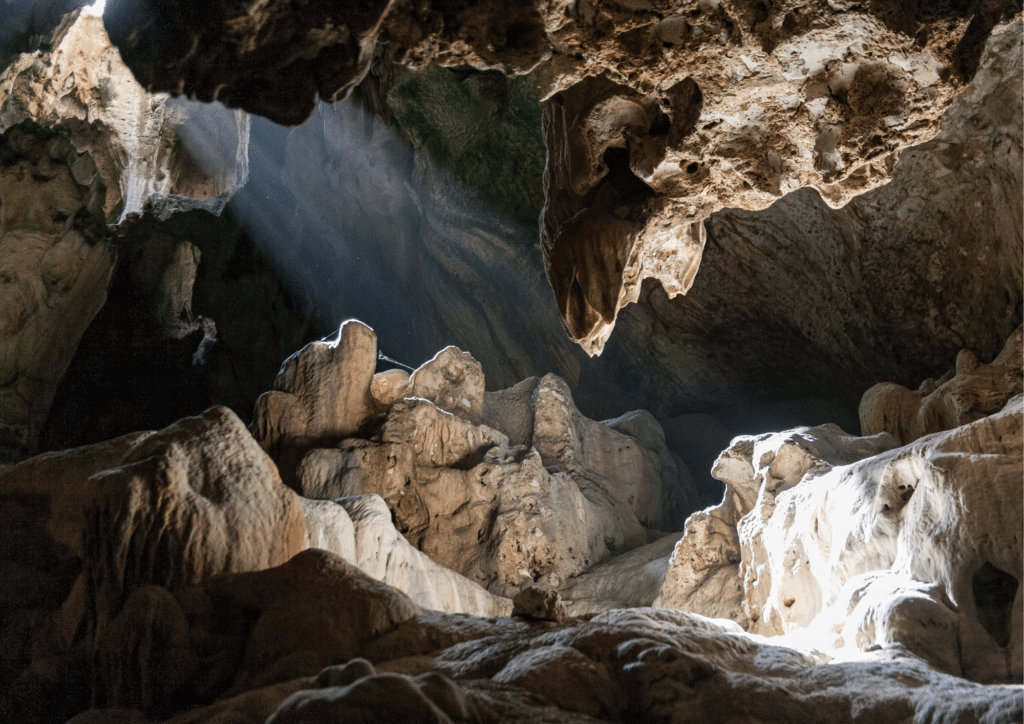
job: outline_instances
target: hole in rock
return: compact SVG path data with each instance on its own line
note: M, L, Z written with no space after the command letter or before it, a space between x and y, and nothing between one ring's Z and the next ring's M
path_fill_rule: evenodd
M691 174L696 174L699 169L699 164L696 162L691 162L686 165L685 169L686 173Z
M607 148L602 157L608 169L607 174L600 186L613 189L618 203L639 204L644 202L653 195L655 191L634 174L630 166L630 153L628 149L618 148Z
M648 132L649 135L654 136L661 136L668 135L671 127L671 120L668 115L657 109L656 115L652 122Z
M1006 647L1010 641L1012 608L1020 582L1016 577L987 562L974 575L972 581L972 589L980 623L1000 647Z
M691 77L687 77L671 88L668 93L674 110L673 117L674 122L679 130L679 138L684 138L688 136L695 130L703 109L703 94L697 82ZM707 128L718 123L718 120L703 126Z

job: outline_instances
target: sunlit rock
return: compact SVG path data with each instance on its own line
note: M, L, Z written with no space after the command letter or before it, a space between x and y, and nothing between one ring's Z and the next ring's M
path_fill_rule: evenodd
M284 478L306 497L329 499L375 494L385 499L397 529L416 547L436 562L509 597L523 584L546 580L557 586L608 556L643 545L659 531L674 528L695 500L686 468L665 449L663 432L652 417L639 412L605 424L587 419L575 408L567 385L555 375L529 379L508 390L486 394L480 365L467 353L448 347L405 379L404 373L373 373L377 355L373 332L352 320L344 325L336 342L311 344L284 363L275 391L260 397L253 426L254 435L278 462Z
M305 452L314 446L331 446L354 433L376 413L376 405L370 391L377 359L376 337L371 329L354 320L344 323L335 340L313 342L284 361L273 390L258 398L253 423L253 435L260 444L282 467L285 482L291 482L295 466Z
M98 207L109 222L142 210L147 201L170 206L166 212L190 207L183 199L212 200L211 210L219 211L230 194L245 181L248 118L235 113L233 138L217 138L218 142L228 142L227 157L218 167L210 163L210 157L198 158L182 150L176 131L187 121L188 111L166 105L167 95L151 95L136 82L107 37L102 17L80 11L68 14L49 39L48 50L18 55L0 76L0 133L25 120L44 126L65 129L77 155L69 160L76 182L87 186L98 180ZM195 111L206 119L214 119L212 113Z
M724 208L705 222L709 241L691 291L673 299L652 279L643 285L638 303L619 310L613 347L644 370L643 405L661 419L689 410L742 409L747 419L759 417L770 403L784 409L807 397L803 411L761 429L777 429L834 421L850 431L857 426L856 407L866 389L879 382L896 382L914 389L924 378L940 378L965 346L988 362L1020 324L1024 282L1023 200L1024 171L1021 24L999 26L988 40L975 78L950 103L935 138L902 151L889 183L862 194L839 209L831 209L817 191L807 188L788 194L760 212ZM750 430L731 426L729 415L717 416L735 436Z
M937 15L918 13L896 19L888 13L811 5L792 10L738 2L622 6L611 2L576 8L575 17L552 34L563 53L540 71L547 83L544 121L548 160L541 236L549 276L567 332L591 354L601 353L620 308L638 299L644 278L657 278L670 298L688 292L700 265L705 241L703 221L721 208L763 209L788 192L810 185L832 208L840 207L858 195L889 181L902 151L937 134L941 115L959 88L976 74L982 43L998 20L998 12L978 18L967 33L965 20L955 21L960 42L952 46L937 43ZM928 39L923 43L908 43L908 28Z
M195 205L217 212L245 178L248 119L229 111L231 138L218 138L230 147L217 164L183 150L177 130L216 118L216 112L196 110L191 125L185 112L167 107L166 96L150 96L136 83L107 38L101 17L77 11L67 15L44 43L45 49L18 54L0 75L0 251L3 279L0 308L0 458L17 459L36 451L41 430L60 381L85 330L105 301L115 257L104 222L116 222L150 204L162 216ZM165 303L159 313L173 337L199 327L188 311L196 250L187 244L170 252L174 260L147 258L137 269Z
M1001 410L1010 398L1023 392L1022 365L1024 358L1023 328L1018 327L1008 340L999 355L989 364L981 363L973 352L965 349L957 356L955 372L939 380L927 379L914 391L893 383L880 383L865 392L860 408L861 427L865 435L886 431L907 444L925 435L955 428Z
M341 556L367 574L403 592L419 605L435 610L484 616L506 616L513 606L510 601L487 592L482 587L457 573L434 562L428 556L411 545L396 529L387 505L379 496L366 495L353 498L343 498L333 502L301 498L306 517L306 547L326 550Z
M707 612L736 619L752 632L773 635L819 630L838 649L904 648L944 671L982 681L1015 681L1023 671L1017 642L1022 637L1020 606L1024 553L1021 548L1021 395L1016 396L1002 411L955 429L926 436L903 448L886 432L866 439L847 436L834 427L804 428L780 434L737 438L717 463L716 474L730 486L722 505L690 517L685 536L676 547L658 604Z

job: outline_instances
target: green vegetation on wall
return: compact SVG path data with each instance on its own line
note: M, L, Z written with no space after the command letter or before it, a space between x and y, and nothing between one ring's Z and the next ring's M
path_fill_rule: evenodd
M543 200L542 181L545 153L541 129L541 108L535 79L530 75L510 79L498 72L469 69L447 70L432 65L416 74L378 62L374 69L385 88L387 109L403 134L417 147L426 149L433 159L460 181L479 193L518 223L536 227Z

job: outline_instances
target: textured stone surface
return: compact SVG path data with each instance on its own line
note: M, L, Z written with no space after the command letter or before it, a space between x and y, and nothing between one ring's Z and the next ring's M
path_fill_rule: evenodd
M403 397L390 403L378 428L365 427L362 435L308 451L295 471L297 488L307 497L331 499L373 493L384 498L397 528L415 546L435 561L506 597L515 594L523 583L539 582L555 588L607 556L643 545L655 531L673 528L695 500L685 469L666 449L660 427L650 415L638 412L604 424L587 419L577 411L566 383L554 375L529 379L509 390L486 394L479 364L466 353L450 347L410 375ZM325 365L320 373L309 369L307 394L312 401L320 384L327 386L329 394L348 400L353 389L373 387L373 380L336 378Z
M374 42L385 39L390 59L416 67L431 61L524 73L536 68L545 104L546 170L542 246L558 308L568 333L591 354L601 352L621 307L639 298L644 278L658 279L670 297L690 289L706 242L702 222L721 207L760 209L797 188L815 187L833 207L890 180L901 151L936 135L938 120L958 90L975 76L986 39L1013 8L988 4L921 8L836 5L820 0L797 7L739 0L716 3L530 3L511 12L485 1L456 8L384 3L293 14L286 2L263 3L253 13L246 2L234 2L203 14L176 13L180 0L145 3L112 2L107 21L117 44L145 87L239 105L285 123L300 122L313 111L315 97L335 99L348 93L369 71Z
M182 149L175 132L187 125L185 111L168 108L165 96L150 96L135 81L108 40L100 17L78 11L68 14L46 39L45 49L16 55L0 76L0 197L2 204L0 239L4 285L0 330L0 455L13 459L34 452L57 387L84 331L105 301L115 256L102 225L141 211L145 202L185 209L192 201L218 211L245 176L248 118L228 111L234 142L219 163L201 162ZM180 336L189 325L193 250L186 246L154 255L136 268L163 297L162 321ZM198 117L213 118L215 111L196 110Z
M888 432L869 438L850 438L834 427L805 428L779 434L737 438L719 459L715 473L730 486L722 505L690 517L685 535L676 548L658 603L736 619L754 633L775 635L807 629L818 633L807 638L822 648L904 648L944 671L981 681L1016 681L1024 670L1016 642L1022 635L1020 606L1024 553L1021 549L1021 395L1016 397L1000 412L951 430L930 435L902 448Z
M307 529L307 547L324 549L341 556L358 567L363 572L403 592L419 605L435 610L484 616L508 615L512 605L509 600L489 593L476 583L432 561L427 555L413 547L396 529L387 505L379 496L367 495L333 502L303 499Z
M216 210L245 179L245 152L248 140L248 118L243 114L237 114L234 147L228 150L226 165L216 168L200 163L188 153L179 153L180 143L176 142L176 128L186 122L187 112L166 106L167 95L150 95L137 83L108 38L102 17L79 11L66 16L48 40L49 50L18 55L0 76L0 132L28 119L41 125L66 128L79 156L72 166L77 182L88 185L94 180L101 180L99 207L109 221L119 220L124 214L141 212L149 197L179 196L202 200L221 198Z
M902 152L889 185L865 193L834 211L810 188L791 193L760 212L727 210L713 214L706 224L708 241L694 285L686 295L672 299L653 280L644 284L639 302L620 311L613 342L641 369L642 405L660 418L708 408L742 408L748 420L770 404L807 399L806 411L785 426L835 422L850 430L856 426L856 407L865 389L881 381L916 387L922 379L942 377L965 346L983 359L992 359L1021 321L1024 171L1020 130L1024 127L1019 22L993 34L974 80L952 102L936 138ZM763 430L780 429L770 421Z
M549 157L545 178L546 203L542 219L542 243L553 289L567 332L592 354L601 352L621 307L638 299L644 278L656 278L670 298L687 292L693 283L706 241L702 221L720 208L762 209L791 190L811 186L834 208L889 180L901 151L936 134L939 118L960 84L973 76L979 47L998 15L978 16L967 38L956 44L967 23L939 12L888 13L816 3L793 7L740 2L626 7L615 3L589 4L552 34L563 54L540 73L557 93L545 103L545 136ZM917 40L909 44L904 33L911 29Z
M0 137L0 343L0 459L16 460L37 451L40 433L60 382L88 325L104 303L115 257L100 222L89 209L99 185L78 184L72 169L77 155L66 137L20 126Z
M955 374L948 373L942 380L926 379L915 392L894 383L882 383L867 390L861 402L860 412L862 432L869 435L885 431L907 444L925 435L955 428L994 413L1003 408L1009 399L1024 392L1022 365L1024 361L1024 328L1018 327L1008 340L999 355L989 364L983 364L971 350L962 350L956 360Z
M333 341L311 343L284 361L275 383L275 389L261 396L257 402L252 428L254 437L282 468L285 481L291 485L296 464L310 448L330 446L353 434L378 411L370 391L377 359L376 334L369 328L356 320L344 323Z

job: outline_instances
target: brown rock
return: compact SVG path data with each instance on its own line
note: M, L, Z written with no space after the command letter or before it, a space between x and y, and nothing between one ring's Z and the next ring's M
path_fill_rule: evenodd
M248 142L248 118L243 114L231 120L239 126L234 141L243 153L227 153L224 167L215 167L205 159L204 168L177 144L176 132L188 115L167 105L165 96L151 96L136 80L109 39L101 17L79 10L68 14L47 39L48 51L20 54L0 76L0 104L9 110L0 121L0 133L25 120L64 130L74 146L63 153L76 183L92 188L95 195L90 210L98 211L109 222L121 220L128 214L141 212L150 197L182 197L175 201L179 208L189 208L183 197L202 201L215 200L208 208L219 212L232 192L244 182L243 163Z
M559 595L558 591L540 588L535 586L527 586L513 598L513 606L512 615L540 621L552 621L558 623L563 623L567 617L566 609Z
M952 429L994 413L1002 409L1010 398L1023 392L1022 363L1024 356L1024 328L1018 327L1008 340L999 355L989 364L982 364L970 350L962 350L957 357L955 375L939 381L925 380L916 392L892 383L881 383L866 391L859 407L863 433L870 434L885 431L894 435L905 445L925 435Z
M407 396L423 398L434 403L441 409L475 423L481 422L485 384L481 365L468 352L464 352L455 347L447 347L415 371L410 378Z
M390 721L397 722L422 722L426 724L453 724L452 720L426 696L414 680L399 674L386 673L367 677L345 687L297 692L284 701L275 713L267 720L268 724L327 724L338 721L355 722Z
M630 437L580 415L565 383L553 375L520 384L511 390L483 395L483 377L472 358L451 347L412 375L406 398L392 402L374 439L350 438L335 448L311 450L297 469L298 487L305 496L333 499L372 493L382 497L393 514L396 529L414 546L435 561L504 596L513 595L524 583L549 578L556 586L612 553L647 543L648 529L673 525L690 494L688 482L665 447L663 434L652 417L637 412L612 423L640 437ZM502 431L468 421L466 417L503 425L522 443L513 445ZM447 404L458 399L454 415L427 398L428 394Z
M275 383L275 390L265 394L257 401L252 428L254 436L263 448L277 460L286 481L291 483L296 465L306 451L314 447L328 447L353 434L376 413L377 407L370 391L377 359L376 336L370 328L353 319L343 324L335 341L311 343L285 361Z

